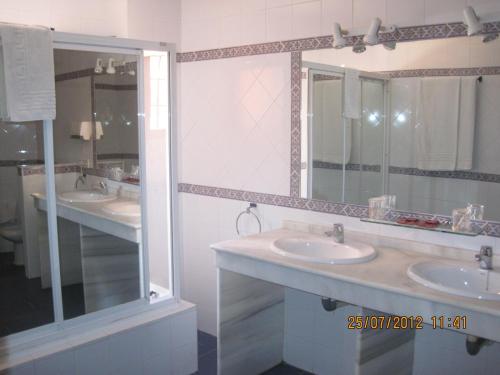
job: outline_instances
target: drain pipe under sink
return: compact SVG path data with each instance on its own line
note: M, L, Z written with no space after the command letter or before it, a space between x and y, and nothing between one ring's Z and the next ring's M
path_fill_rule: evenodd
M478 354L481 348L485 345L489 344L489 340L479 337L471 335L467 335L466 338L466 349L468 354L472 356L474 356Z
M347 303L330 298L326 297L321 297L321 303L325 311L331 312L336 310L336 309L344 306L348 304Z

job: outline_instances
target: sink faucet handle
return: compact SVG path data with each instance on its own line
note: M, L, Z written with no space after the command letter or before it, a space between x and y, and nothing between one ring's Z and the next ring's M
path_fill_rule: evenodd
M483 245L485 246L481 246L480 250L480 254L484 256L491 257L493 254L493 250L491 246L489 246Z
M341 223L334 223L333 226L333 231L337 233L340 233L344 231L344 225Z
M480 262L479 263L481 269L491 270L493 267L492 268L493 258L493 250L491 246L481 246L480 250L478 254L475 254L475 259Z

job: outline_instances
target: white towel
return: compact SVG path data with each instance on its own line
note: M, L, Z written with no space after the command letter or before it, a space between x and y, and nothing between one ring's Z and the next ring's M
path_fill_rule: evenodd
M420 80L419 92L417 96L417 168L427 170L467 170L472 168L472 163L476 108L477 77L441 77L437 78L424 78Z
M83 121L79 122L73 123L72 130L72 135L74 136L81 137L83 140L88 141L92 139L93 125L92 121ZM103 135L103 130L101 122L97 120L96 125L96 140L100 140Z
M345 163L348 163L351 155L352 129L350 119L344 119L342 115L342 81L335 79L331 80L314 81L313 104L313 158L320 161L338 164L344 163L344 152L345 154Z
M457 160L456 169L459 170L470 170L473 166L473 159L474 137L476 118L476 101L478 82L478 76L472 76L470 77L461 77L460 98L460 106L458 132Z
M345 69L344 96L344 117L351 119L361 119L361 81L359 77L360 72L357 70L349 69Z
M0 85L0 92L2 96L0 100L0 119L7 121L30 121L54 119L56 114L55 101L55 89L52 35L50 29L41 27L32 27L0 23L1 54Z
M454 77L424 78L420 80L419 91L417 94L417 115L416 134L417 168L427 170L455 170L457 157L458 129L459 113L460 91L460 78Z

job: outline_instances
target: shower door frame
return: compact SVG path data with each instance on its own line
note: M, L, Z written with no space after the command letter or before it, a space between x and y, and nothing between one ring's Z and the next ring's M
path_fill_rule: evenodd
M145 129L144 76L144 51L168 52L169 56L169 127L168 160L165 160L165 165L169 170L170 186L165 189L169 192L170 206L169 216L170 226L170 243L165 248L170 254L170 287L171 295L166 299L152 304L149 300L149 261L147 241L147 211L148 201L145 189L141 189L142 233L141 245L139 251L141 294L140 299L76 317L64 321L62 301L57 220L57 201L55 189L55 172L53 126L53 120L43 120L44 149L46 180L47 213L54 321L51 323L3 337L4 341L0 345L0 351L10 352L13 348L28 345L36 339L38 344L52 340L55 334L70 330L76 334L87 331L91 325L101 326L113 321L159 308L177 305L180 301L180 260L178 216L176 108L176 49L175 44L110 37L105 37L59 32L53 32L53 48L85 51L125 53L137 55L138 99L139 156L142 167L140 171L142 183L146 183L145 146L146 148Z

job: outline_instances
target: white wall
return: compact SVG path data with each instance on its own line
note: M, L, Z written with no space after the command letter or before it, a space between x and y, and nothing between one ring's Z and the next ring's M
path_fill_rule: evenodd
M107 36L129 37L139 39L154 40L178 43L180 39L180 0L77 0L22 0L18 1L6 0L0 0L0 21L27 24L35 24L53 27L58 31Z
M181 71L180 117L179 128L180 182L235 188L270 193L281 193L288 182L289 166L286 162L290 143L290 108L287 101L281 106L265 104L267 96L274 92L282 92L278 98L291 94L285 80L273 81L290 73L290 53L274 55L253 56L178 64ZM285 0L223 1L182 0L182 51L188 51L329 34L331 22L340 21L345 29L353 27L363 30L376 14L386 22L402 25L460 21L462 8L467 4L474 5L480 17L488 13L500 20L500 3L496 0L331 0L299 1ZM246 207L248 203L185 194L181 194L182 233L183 239L183 297L198 304L200 329L215 334L216 294L214 254L209 248L210 243L236 237L234 221L238 213ZM330 223L336 221L354 223L353 219L271 206L259 206L265 230L279 227L283 219L294 217L300 220ZM252 83L259 83L258 90L264 95L256 95L246 104L266 110L250 110L241 104L241 97ZM455 242L455 237L432 233L423 235L420 231L421 240L432 242L438 241ZM475 251L486 241L496 241L480 237L456 245ZM265 79L259 75L271 61L272 75ZM260 121L267 116L273 117L265 125ZM250 116L263 112L258 121ZM413 237L413 231L407 231L403 235ZM255 136L247 127L259 132Z
M352 30L355 34L364 32L373 17L378 16L386 24L394 24L402 26L462 21L462 7L473 4L479 16L485 15L500 18L500 3L496 0L266 0L213 0L209 1L193 0L182 0L182 51L188 51L222 47L331 34L333 22L340 22L343 28Z

